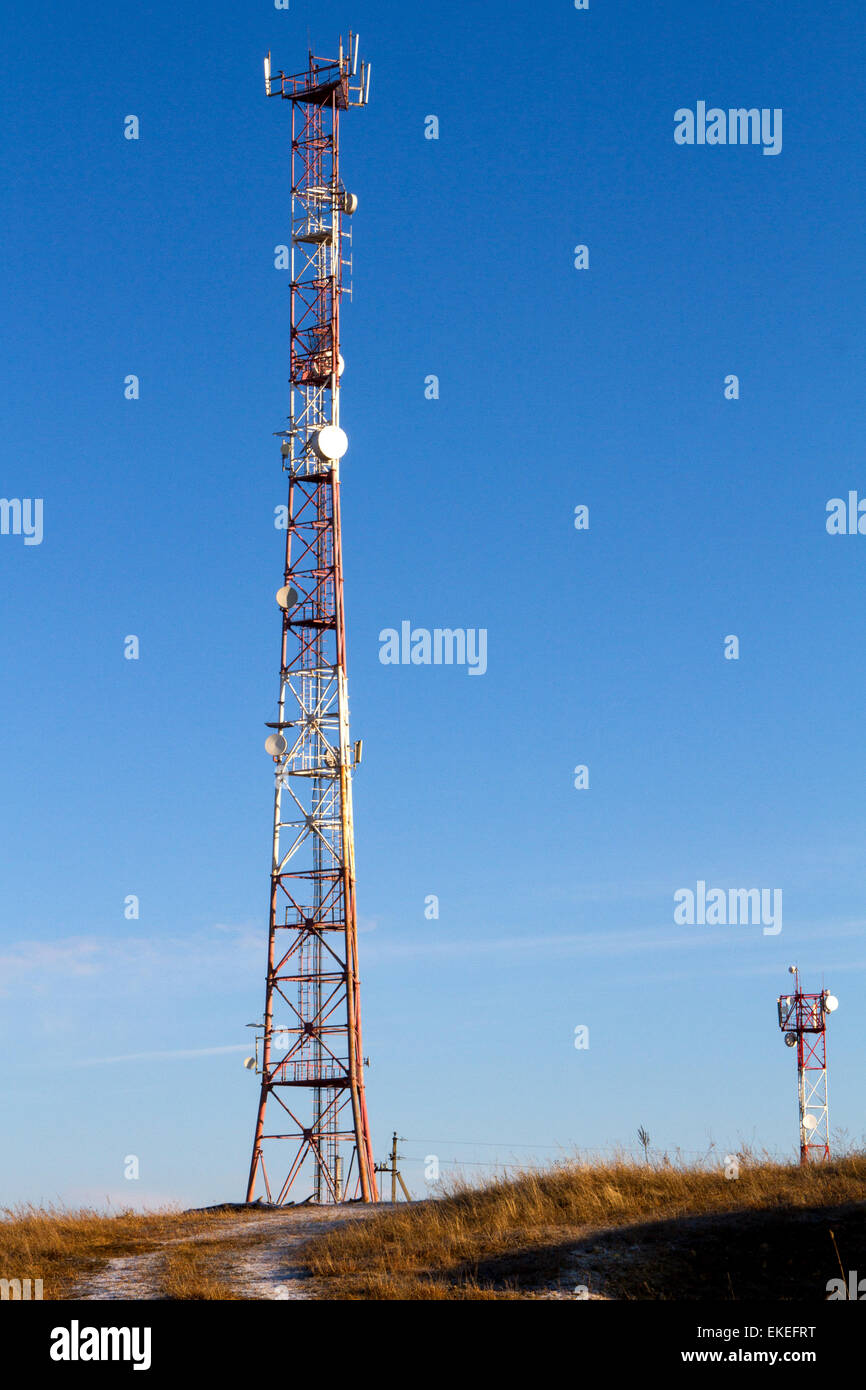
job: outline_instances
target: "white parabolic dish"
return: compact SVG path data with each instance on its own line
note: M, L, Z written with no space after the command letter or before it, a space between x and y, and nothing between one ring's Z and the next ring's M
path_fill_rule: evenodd
M345 454L348 448L348 438L344 431L338 426L326 425L318 432L315 442L316 451L324 460L335 461L341 459Z
M811 1132L813 1130L817 1127L817 1121L814 1115L807 1113L804 1117L803 1122L803 1126L806 1130Z
M287 751L288 745L286 739L281 733L277 732L270 735L265 742L265 751L272 756L279 756L283 754Z
M838 1007L838 1000L833 994L828 994L825 998L824 1007L827 1012L834 1012Z

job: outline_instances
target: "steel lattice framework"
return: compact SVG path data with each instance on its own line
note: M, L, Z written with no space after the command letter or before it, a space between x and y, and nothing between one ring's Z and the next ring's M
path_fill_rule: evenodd
M795 993L778 998L779 1026L797 1052L800 1152L801 1165L813 1161L830 1161L828 1095L826 1059L826 1018L828 998L832 1009L836 1004L826 989L820 993L806 994L801 991L796 967L790 967L795 979Z
M351 35L334 60L310 55L305 73L271 76L269 54L265 64L266 92L292 102L291 427L280 432L283 466L289 477L284 585L277 597L283 612L278 716L266 746L274 759L276 775L265 1014L260 1056L261 1090L246 1200L253 1201L260 1180L267 1201L284 1204L306 1176L314 1201L378 1200L364 1088L357 939L351 781L357 755L349 736L340 509L340 458L347 444L340 428L340 306L349 234L343 222L357 204L341 183L339 164L339 112L367 103L370 65L358 65L358 41Z

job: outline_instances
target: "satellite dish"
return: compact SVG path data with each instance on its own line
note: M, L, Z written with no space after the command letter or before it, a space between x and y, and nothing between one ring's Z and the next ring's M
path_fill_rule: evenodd
M345 362L344 358L342 354L338 354L338 376L342 376L345 366Z
M335 461L341 459L348 449L348 439L345 433L340 427L332 425L326 425L318 433L315 439L315 448L320 457L328 461Z
M342 200L341 209L345 214L350 215L354 214L358 207L358 198L356 194L345 193Z
M803 1128L810 1132L816 1128L818 1123L813 1114L805 1114L803 1121Z
M792 965L788 967L788 973L792 974L792 975L796 974L797 967Z
M786 1045L791 1047L796 1045L797 1040L797 1036L795 1032L787 1032L785 1035L785 1041Z
M292 586L286 585L279 589L276 594L276 601L280 608L287 611L295 606L298 600L298 593Z
M839 1000L832 994L826 994L824 1001L824 1009L828 1012L834 1012L838 1007Z
M271 756L278 757L284 754L288 748L288 742L281 733L277 732L268 736L265 742L265 751Z
M243 1064L246 1069L250 1070L254 1070L256 1065L256 1061L255 1057L246 1057Z

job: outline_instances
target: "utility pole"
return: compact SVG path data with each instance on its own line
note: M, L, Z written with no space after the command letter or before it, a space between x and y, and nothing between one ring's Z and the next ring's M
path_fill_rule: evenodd
M268 952L259 1103L246 1199L252 1202L260 1179L268 1201L282 1206L304 1173L314 1202L377 1201L377 1189L365 1096L361 1028L351 782L361 752L349 734L340 501L340 462L349 445L340 423L340 309L351 234L344 224L357 209L357 198L346 191L340 176L339 113L366 104L369 94L370 64L358 64L358 39L352 33L333 59L309 54L307 70L295 75L271 74L270 53L265 61L265 94L291 102L292 196L290 359L291 405L288 430L279 431L283 471L289 476L284 577L275 598L281 614L282 638L277 716L265 744L275 769ZM266 1152L277 1171L272 1183L266 1163Z
M407 1202L411 1202L412 1198L397 1167L398 1159L402 1157L397 1151L398 1142L402 1142L395 1131L392 1136L392 1146L390 1156L390 1162L376 1165L376 1172L383 1173L390 1173L391 1179L391 1203L396 1205L397 1199L397 1183L399 1183Z

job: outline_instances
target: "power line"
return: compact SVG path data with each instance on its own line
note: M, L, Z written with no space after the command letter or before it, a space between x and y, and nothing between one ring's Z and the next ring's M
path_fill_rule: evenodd
M570 1148L564 1145L526 1144L512 1144L505 1142L483 1141L406 1138L402 1142L415 1143L468 1146L473 1147L493 1147L510 1151L518 1149L557 1151L568 1157L584 1155L605 1154L616 1154L637 1155L637 1149L620 1146L602 1146L583 1149L576 1147ZM721 1152L721 1147L713 1143L703 1150L686 1150L674 1145L670 1150L656 1146L653 1152L669 1152L692 1156L705 1156L714 1151Z
M565 1145L525 1144L509 1144L505 1142L498 1143L493 1141L443 1140L439 1139L419 1139L404 1139L403 1142L452 1144L479 1147L493 1147L510 1149L519 1148L526 1148L531 1150L546 1149L550 1150L565 1149Z
M536 1164L522 1164L498 1163L493 1161L486 1163L480 1161L462 1160L446 1160L437 1158L438 1166L455 1166L459 1167L472 1166L478 1166L486 1168L523 1169L529 1168L543 1170L544 1165ZM410 1159L403 1161L423 1163L423 1159Z

